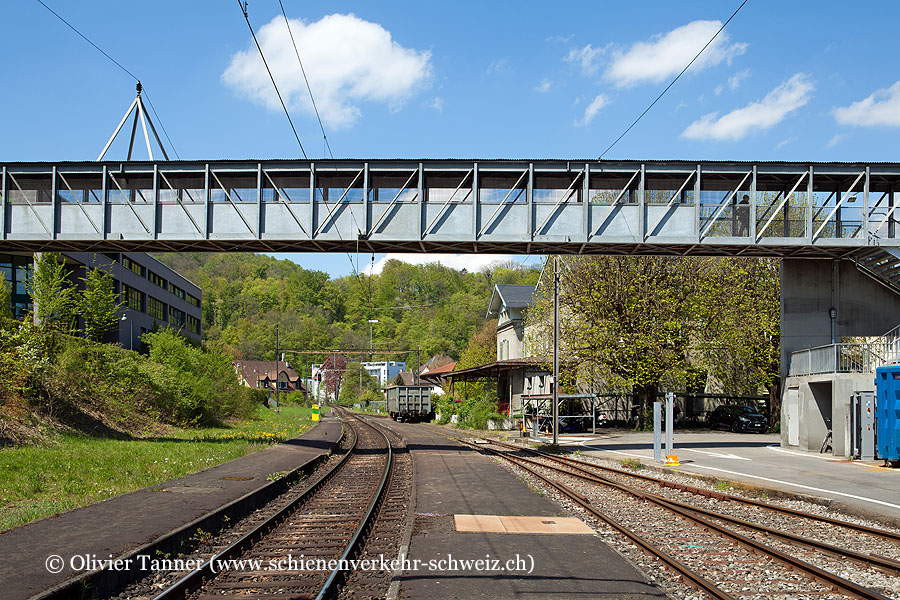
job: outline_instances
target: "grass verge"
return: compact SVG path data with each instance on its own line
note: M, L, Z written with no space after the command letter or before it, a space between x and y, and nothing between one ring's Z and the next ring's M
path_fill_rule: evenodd
M297 436L311 427L311 409L297 406L282 406L280 415L264 407L258 409L253 419L218 428L190 429L173 428L163 437L116 440L67 433L44 446L0 449L0 532L42 518L158 483L183 476L262 449Z

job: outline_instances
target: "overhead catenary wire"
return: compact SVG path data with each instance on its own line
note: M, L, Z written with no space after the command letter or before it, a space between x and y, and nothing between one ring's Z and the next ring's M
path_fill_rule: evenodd
M269 66L249 19L246 1L238 0L238 4L247 24L259 53L290 125L304 158L308 160L308 156L304 148L292 119ZM357 266L355 264L349 252L345 252L351 265L351 271L361 285L362 283ZM339 238L341 238L340 231L336 230ZM356 220L351 210L351 216ZM292 42L293 37L291 33Z
M237 0L237 2L246 22L271 81L299 146L303 155L304 159L309 159L304 148L285 103L279 90L276 82L249 19L246 1Z
M278 0L290 38L308 91L312 105L322 132L324 142L331 158L335 158L327 138L321 118L318 111L310 84L306 74L292 30L282 0Z
M650 104L631 124L627 129L600 154L598 158L601 159L633 128L652 108L691 66L699 57L711 44L749 0L744 0L712 37L687 65Z
M99 46L53 9L41 0L35 0L85 41L138 83L142 80ZM181 159L167 131L163 122L152 103L147 92L145 83L142 82L143 92L157 121L160 125L169 144L178 159Z

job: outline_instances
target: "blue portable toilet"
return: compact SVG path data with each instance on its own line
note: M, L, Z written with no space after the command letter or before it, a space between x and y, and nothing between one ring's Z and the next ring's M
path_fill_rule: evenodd
M900 366L888 366L876 368L876 417L877 453L879 458L893 461L900 460Z

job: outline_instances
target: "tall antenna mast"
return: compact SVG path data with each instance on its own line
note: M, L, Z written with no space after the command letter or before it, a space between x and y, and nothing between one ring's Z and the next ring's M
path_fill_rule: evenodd
M140 121L150 161L154 160L150 140L147 129L147 123L150 123L150 128L163 155L166 160L170 160L168 156L151 119L145 108L141 95L142 88L139 80L136 85L136 96L97 159L97 161L101 161L118 135L131 114L135 112L130 139L128 152L126 160L131 160L137 130L138 118Z

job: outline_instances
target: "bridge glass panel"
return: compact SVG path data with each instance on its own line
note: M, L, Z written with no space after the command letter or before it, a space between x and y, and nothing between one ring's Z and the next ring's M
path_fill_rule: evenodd
M410 203L418 201L418 174L392 174L370 173L369 193L370 201L382 203L390 203L396 198L396 203Z
M807 237L806 219L810 205L807 180L803 178L803 171L792 173L760 173L757 178L756 221L757 235L763 238L796 238Z
M10 171L8 174L8 184L9 202L13 204L31 204L50 203L52 200L52 176L50 173L37 175L33 174L16 174Z
M536 174L534 180L533 198L535 203L550 203L555 204L562 201L571 202L583 202L582 193L583 187L582 180L577 173L562 173L558 174Z
M58 172L57 194L59 201L64 202L92 203L97 204L102 202L102 173L91 174Z
M886 178L873 176L870 181L868 230L873 239L892 239L897 237L897 224L900 219L900 207L897 207L897 202L900 202L900 193L893 191L893 182Z
M856 237L862 234L865 179L862 172L847 174L832 174L816 172L814 177L813 212L813 231L818 232L818 237L843 239Z
M638 192L640 184L640 171L629 173L625 172L621 173L606 172L600 173L591 172L589 184L590 203L605 205L612 205L618 200L618 204L636 204L638 200Z
M330 203L362 203L364 198L363 185L363 176L357 173L333 174L317 174L316 181L316 201Z
M750 235L750 212L752 177L752 172L740 173L719 173L704 171L701 178L700 203L700 220L701 234L705 237L746 237Z
M694 200L694 192L693 177L690 172L660 173L653 173L647 172L645 180L645 203L653 205L680 204L692 204ZM684 183L690 175L691 181Z
M152 173L121 173L109 172L108 201L114 204L124 204L128 203L143 204L153 203L154 194Z
M256 175L249 176L244 174L222 173L215 173L215 177L211 177L210 188L210 202L226 202L230 201L236 203L255 203L257 200L257 179Z
M442 204L447 202L454 203L464 203L472 200L472 190L471 186L472 176L467 172L460 172L456 173L447 173L433 174L425 173L425 201Z
M527 196L527 174L523 177L523 172L501 173L487 173L479 173L479 201L484 204L525 204Z
M172 173L160 171L159 185L160 189L160 203L173 204L179 201L187 204L205 202L206 197L205 180L205 174L201 172L193 173L178 172Z
M262 193L263 191L262 201L266 203L280 202L295 203L310 203L310 173L290 174L264 171ZM276 185L278 189L276 194Z

